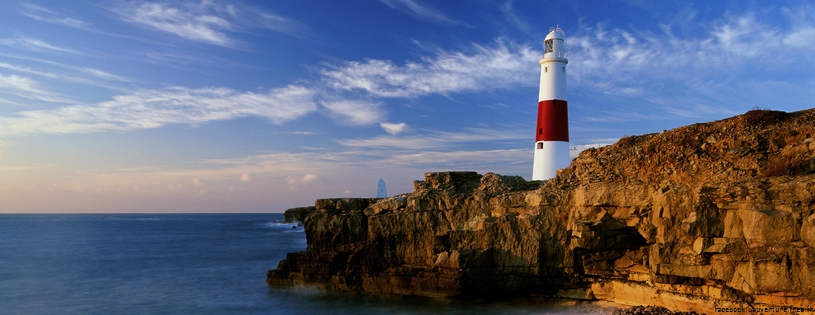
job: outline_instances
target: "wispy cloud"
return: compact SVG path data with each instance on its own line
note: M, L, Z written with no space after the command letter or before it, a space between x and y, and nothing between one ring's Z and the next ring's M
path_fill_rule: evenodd
M640 95L643 90L659 88L659 84L667 81L692 83L703 78L720 78L740 74L756 67L800 67L793 61L808 54L815 46L815 23L815 8L805 7L798 11L786 14L796 16L793 23L787 27L763 22L756 12L746 12L730 15L718 21L695 23L708 28L689 30L685 36L676 35L673 28L684 28L686 24L695 22L696 14L685 12L681 13L689 21L682 21L682 25L661 25L661 33L616 28L607 30L603 23L583 28L577 35L568 37L567 42L574 47L570 61L570 84L594 87L607 93ZM747 77L742 79L754 80L759 79Z
M72 103L74 102L56 93L41 88L38 82L30 78L12 74L10 75L4 75L0 72L0 91L24 98L49 102L64 103Z
M290 35L301 36L306 35L307 28L305 25L297 21L269 12L265 12L247 8L246 11L252 11L255 15L243 21L249 27L253 27L269 29Z
M343 145L350 147L376 149L388 149L395 148L399 149L420 150L450 148L455 144L476 143L483 143L496 141L519 140L529 140L528 132L514 129L500 129L502 130L479 128L468 128L462 131L453 132L441 131L433 131L425 132L419 135L400 137L392 135L384 135L371 138L345 139L340 139L334 140Z
M517 28L524 33L531 33L531 27L527 21L517 16L515 12L512 7L513 5L513 0L509 0L499 6L499 8L505 20L509 22Z
M337 100L335 101L325 101L321 102L322 106L329 110L330 115L340 124L353 125L369 125L381 121L385 113L380 107L379 103L372 102L361 100Z
M498 150L423 150L410 152L386 150L378 151L373 153L366 151L341 151L301 153L286 153L280 152L226 159L210 160L206 163L220 171L226 171L233 174L251 169L259 176L271 173L284 174L288 184L296 184L312 182L321 177L316 175L316 171L324 172L328 177L328 174L369 174L373 170L385 170L403 172L408 169L427 171L428 167L451 166L458 170L462 166L475 166L480 169L489 169L489 165L502 164L520 164L532 162L531 150L517 149Z
M38 21L57 24L84 30L93 31L92 26L88 23L81 20L69 17L66 17L47 8L37 5L29 3L22 3L22 5L26 10L20 13Z
M784 8L782 11L787 17L790 24L791 22L791 31L785 34L782 40L783 45L800 49L815 50L815 8L808 6L803 9Z
M438 170L472 170L481 172L494 171L500 166L504 174L526 174L531 156L526 150L463 150L448 152L412 152L406 155L401 152L372 156L363 151L338 152L328 151L301 153L276 152L228 159L212 160L189 164L184 167L162 167L132 168L128 170L96 170L79 175L75 172L65 172L59 167L36 169L37 165L0 168L0 191L4 192L4 204L10 206L1 210L24 209L28 212L53 212L53 200L60 200L60 210L81 212L90 209L107 212L114 211L142 212L147 211L170 211L221 212L227 209L242 209L254 211L281 211L290 207L307 205L315 199L330 196L343 196L355 192L355 197L374 197L377 180L383 176L388 182L389 191L396 193L408 192L413 189L413 180L422 178L422 172ZM36 177L47 178L47 187L40 182L29 180ZM106 208L104 204L115 205Z
M769 11L753 11L731 12L720 18L702 18L694 10L685 10L652 31L643 28L637 29L609 28L603 23L581 27L566 39L567 45L573 45L569 57L569 88L606 105L594 112L588 107L583 115L573 117L584 122L617 123L631 121L674 120L689 123L704 119L714 119L736 114L756 106L769 106L780 110L800 109L811 105L806 100L815 98L815 91L811 87L815 64L803 62L815 47L815 13L812 6L804 6L799 8L782 9L781 14L790 17L785 20L767 16Z
M0 44L7 46L12 47L19 49L34 51L38 51L61 52L75 54L81 54L79 51L69 48L60 47L50 44L38 39L29 38L25 37L20 37L16 38L0 39Z
M235 27L228 21L218 16L204 12L193 12L184 8L179 8L159 3L132 3L124 8L119 9L120 14L128 21L140 24L195 41L225 46L231 46L234 42L225 32L229 31Z
M137 80L103 71L95 68L81 67L23 55L7 54L0 53L0 56L23 60L32 61L46 65L58 67L69 70L54 72L46 71L36 68L9 63L4 62L0 62L0 68L9 70L18 74L32 75L65 82L77 83L119 91L130 91L130 88L122 87L120 83L133 83Z
M531 150L517 149L507 149L505 150L470 150L448 151L433 151L419 152L408 154L393 155L379 162L381 165L396 165L429 168L461 169L462 166L467 167L474 167L480 170L488 169L496 164L512 164L527 163L532 159Z
M667 111L672 114L681 117L690 117L694 118L708 116L711 114L720 115L724 115L731 116L740 114L741 113L724 107L715 107L703 104L681 104L685 107L670 106L666 107Z
M77 105L45 110L36 110L20 112L13 116L0 117L0 134L7 135L38 133L59 134L130 130L154 128L169 124L188 124L195 125L211 121L226 120L248 116L264 117L273 123L282 123L303 116L317 109L312 91L303 87L294 85L272 90L264 94L249 92L241 92L224 88L209 88L193 89L178 87L161 90L151 90L117 96L112 100L93 105ZM2 86L4 77L0 76L0 87ZM21 82L16 84L25 87Z
M441 51L434 57L425 57L419 62L408 62L401 66L390 61L370 59L364 62L347 62L340 66L332 66L320 72L326 85L335 89L350 91L361 91L375 97L406 97L411 98L434 94L441 94L470 91L479 91L521 85L536 85L535 80L530 80L538 75L538 70L533 66L539 58L539 53L526 46L507 45L498 40L492 47L474 46L475 53L469 54L458 52Z
M595 112L587 112L586 115L580 118L583 121L593 123L631 122L639 122L659 120L668 120L674 118L667 115L659 115L647 112L643 112L635 110L611 110L605 109Z
M781 90L794 91L799 100L813 96L799 83L791 82L795 87L784 87L784 78L750 77L749 73L757 65L800 72L806 68L813 69L811 65L795 65L791 60L804 59L810 41L804 37L815 28L815 20L801 13L788 28L764 23L759 14L752 12L730 15L718 20L705 22L708 29L684 29L698 16L693 11L682 11L682 19L660 26L661 33L641 30L609 29L603 24L585 28L566 40L573 47L570 65L569 85L596 99L615 104L635 99L638 104L651 106L652 110L614 105L576 117L583 122L620 123L634 121L662 121L680 118L718 117L742 112L738 104L746 104L740 96L746 93L756 96L764 91L756 86L781 86ZM436 94L461 93L535 85L539 69L535 65L540 52L529 47L507 44L500 40L493 46L477 46L472 52L435 50L437 54L399 64L393 61L373 59L328 65L321 71L322 83L333 89L358 93L366 97L385 98L415 98ZM338 140L346 146L389 146L403 149L438 148L432 140L408 137L381 136L375 138ZM790 60L767 62L783 56Z
M303 33L304 26L300 23L273 13L265 12L252 8L245 8L230 4L220 4L214 1L202 1L198 3L185 3L171 2L167 3L151 2L131 2L112 9L126 21L178 36L193 41L235 48L239 42L231 36L232 33L241 32L249 28L265 28L292 35Z
M62 80L72 82L80 82L87 81L83 78L69 76L62 74L55 73L42 71L28 67L6 63L4 62L0 62L0 68L22 73L32 74L49 78L54 79Z
M205 162L215 168L224 170L233 169L232 173L242 170L250 169L259 176L263 173L275 173L285 170L286 178L293 183L301 183L303 174L323 174L335 176L339 174L373 174L384 171L404 173L409 172L421 172L437 168L456 169L466 168L484 171L494 169L499 165L517 165L505 169L511 172L516 170L521 171L526 163L530 163L532 156L531 148L525 149L465 149L459 146L492 141L504 142L508 140L528 139L517 130L507 129L494 130L482 128L468 128L451 132L433 131L424 131L420 134L408 137L383 136L366 139L334 139L346 147L339 150L315 150L304 153L293 153L279 152L235 158L209 160Z
M82 73L83 72L99 78L110 80L127 82L131 82L134 80L107 72L98 69L92 68L81 68Z
M311 131L276 131L275 134L279 134L296 135L312 135L319 134L319 133Z
M55 165L51 164L43 164L39 165L28 165L14 166L4 167L0 168L0 172L28 172L26 171L45 169L51 168ZM2 150L0 150L0 157L2 157Z
M463 25L470 26L451 18L435 9L420 4L414 0L379 0L383 3L393 9L400 9L409 11L412 14L417 17L435 22L456 25Z
M68 82L80 83L94 86L120 90L121 88L116 87L100 82L93 78L73 76L60 73L48 72L23 66L0 62L0 68L10 70L18 73L22 73L34 75L56 80ZM87 68L77 68L76 70L82 73L91 75L91 77L110 81L129 82L133 82L130 79L108 73L100 70Z

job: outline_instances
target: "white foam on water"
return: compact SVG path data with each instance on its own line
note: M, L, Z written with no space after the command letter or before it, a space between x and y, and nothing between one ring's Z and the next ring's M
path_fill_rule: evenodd
M303 225L296 223L290 223L278 221L268 222L263 224L264 227L270 228L276 230L280 230L284 233L300 233L304 232Z

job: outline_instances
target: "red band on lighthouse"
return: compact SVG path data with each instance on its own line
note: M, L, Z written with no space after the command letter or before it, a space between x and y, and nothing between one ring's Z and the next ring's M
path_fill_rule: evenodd
M541 141L560 141L569 142L568 120L567 101L563 100L545 100L538 103L538 115L536 133L536 142Z

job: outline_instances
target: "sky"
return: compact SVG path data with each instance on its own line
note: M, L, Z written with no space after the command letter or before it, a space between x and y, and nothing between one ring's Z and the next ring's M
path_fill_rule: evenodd
M288 208L311 205L316 198L375 197L378 179L385 179L389 195L411 192L425 172L463 170L531 177L542 41L551 27L559 26L566 33L570 140L573 156L585 148L608 145L625 136L659 132L689 124L719 120L757 108L797 112L815 106L815 5L810 1L510 1L349 0L345 1L12 1L0 1L0 213L243 212L281 212Z

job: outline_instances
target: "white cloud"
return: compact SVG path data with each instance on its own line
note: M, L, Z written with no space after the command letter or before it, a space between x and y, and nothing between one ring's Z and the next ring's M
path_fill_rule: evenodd
M98 69L90 68L82 68L81 71L103 79L121 81L127 82L131 82L132 80L127 78L106 72Z
M275 131L274 134L278 134L297 135L312 135L319 134L319 133L312 131Z
M63 17L44 17L39 15L28 13L23 14L38 21L59 24L79 29L88 30L92 30L91 25L81 20L71 18Z
M512 7L513 3L512 0L508 0L503 4L499 6L499 8L505 20L509 22L524 33L532 33L530 24L525 20L517 16L514 11Z
M27 67L1 62L0 63L0 68L7 69L15 72L35 75L57 80L84 84L96 87L108 88L115 90L123 90L123 88L112 86L104 82L101 82L91 78L82 77L43 71ZM105 80L111 80L123 82L132 82L132 80L123 77L110 74L100 70L84 68L77 68L78 72L89 74L92 76ZM40 92L48 94L45 90ZM56 97L52 94L52 98Z
M0 90L10 94L29 99L60 103L72 103L73 101L64 98L56 93L45 90L41 88L38 82L30 78L12 74L7 76L0 74ZM5 64L0 64L1 66Z
M79 29L87 30L91 30L90 24L80 20L63 16L55 12L44 7L28 3L23 3L22 6L29 10L21 13L22 14L38 21L63 25ZM39 15L43 14L47 16Z
M699 80L736 76L748 80L761 80L762 78L741 77L741 73L753 70L776 70L801 67L794 61L805 57L815 46L815 21L810 17L815 15L812 7L801 8L804 13L795 13L794 23L787 29L776 24L764 22L759 14L752 12L731 15L721 20L710 22L694 21L697 15L685 13L686 19L683 23L696 25L694 32L686 31L685 37L674 34L673 25L661 25L662 33L614 28L608 30L603 24L579 29L577 35L566 37L567 45L574 45L571 54L569 83L578 86L588 86L609 94L641 96L651 90L660 90L666 82L682 83L694 91Z
M113 9L127 21L142 25L194 41L229 47L237 46L236 40L229 34L239 32L246 28L258 27L270 29L289 34L297 34L302 32L303 26L299 23L275 14L261 11L256 8L237 7L231 4L227 5L222 5L212 1L202 1L198 3L164 3L148 2L130 3Z
M270 12L255 12L257 15L248 19L244 20L250 26L252 26L274 30L289 35L305 35L307 27L301 23Z
M331 115L341 124L356 125L369 125L381 120L384 115L384 111L380 108L380 104L361 100L339 100L337 101L325 101L321 102L321 105L330 111Z
M43 41L42 40L24 37L17 37L19 38L7 39L0 39L0 44L7 46L16 48L20 49L36 51L49 51L62 52L74 54L80 54L80 52L73 49L60 47L49 44Z
M802 9L783 8L782 12L786 15L787 19L792 26L790 31L782 34L783 36L782 42L784 45L798 49L811 51L815 49L815 8L808 6Z
M305 153L274 152L261 155L189 163L184 166L135 167L125 170L120 169L110 170L100 169L80 172L69 171L63 167L36 168L28 167L0 168L0 188L9 198L3 200L11 209L23 207L31 212L53 211L54 202L58 202L64 211L80 212L92 208L98 211L159 212L202 212L243 211L281 211L290 207L307 205L316 199L362 192L366 196L373 197L377 181L384 174L401 180L389 181L389 191L402 193L412 191L414 179L421 179L424 171L452 170L499 171L504 174L526 174L532 156L531 150L464 150L451 152L374 150L344 151L324 150ZM252 184L235 185L243 174L250 174ZM99 202L112 206L99 208ZM81 197L75 190L79 188Z
M55 166L52 164L39 164L37 165L26 165L12 166L4 167L0 168L0 172L27 172L37 170L50 169ZM0 150L0 158L2 158L2 150Z
M763 25L757 21L752 15L746 15L731 20L725 21L716 27L710 32L712 41L707 42L712 48L710 52L713 53L712 49L718 49L729 53L729 55L748 57L752 58L767 52L767 47L775 51L776 47L769 47L777 41L773 40L778 37L778 29L767 25ZM755 45L761 43L760 47Z
M454 19L453 19L442 13L434 9L421 5L414 0L379 0L383 3L393 9L406 9L416 16L420 18L452 25L460 24L467 25Z
M792 47L803 49L815 49L815 28L811 27L799 29L792 33L788 34L782 39L782 43L787 46Z
M703 104L683 104L682 103L683 107L671 106L666 106L666 111L674 115L681 117L689 117L696 118L701 117L710 116L710 114L732 116L740 114L741 113L724 107L715 107Z
M508 46L499 41L492 47L474 46L475 53L467 54L460 52L440 52L434 57L425 57L419 62L408 62L401 66L389 61L371 59L364 62L347 62L340 66L333 66L321 72L326 85L335 89L351 91L362 91L372 96L381 97L418 97L430 94L441 94L471 91L480 91L511 87L519 85L532 86L539 84L535 79L539 74L539 69L535 66L539 57L539 53L526 46Z
M386 132L392 135L395 135L400 133L405 130L406 126L407 126L405 122L399 123L395 123L381 122L380 125Z
M311 182L317 179L317 175L315 174L305 174L301 180L301 183L306 183Z
M307 174L301 177L291 176L286 177L286 181L289 186L289 190L294 191L303 186L309 183L313 182L318 178L316 174Z
M468 128L463 131L453 132L432 131L424 134L407 137L387 136L379 136L371 138L349 139L338 139L334 141L349 147L368 148L389 149L393 148L415 150L438 149L448 149L457 144L484 142L530 139L528 133L517 130L509 130L505 129L501 130L480 128Z
M336 141L348 147L346 150L318 150L305 153L274 153L237 158L210 160L205 163L220 169L243 169L249 166L257 172L261 170L268 172L287 172L286 181L288 185L298 185L317 180L317 171L330 173L339 171L352 173L362 170L370 172L376 169L393 169L418 166L431 167L442 165L454 166L459 162L469 165L491 165L495 163L512 164L532 161L532 147L521 149L474 150L458 148L457 145L495 141L505 142L509 140L529 140L528 134L513 130L503 130L470 128L461 131L453 132L429 132L411 137L400 137L388 136L365 139L340 139Z
M127 82L135 82L135 80L94 68L80 67L68 64L57 62L50 60L32 57L28 55L4 54L0 54L3 56L22 60L26 60L35 62L59 67L83 74L87 74L100 79ZM55 79L73 82L88 83L92 83L93 81L85 78L56 73L47 72L38 70L28 67L5 63L0 63L0 67L15 71L33 74Z
M27 67L0 62L0 68L8 69L13 71L37 75L53 79L56 79L73 82L82 82L87 80L81 78L75 77L54 73L41 71Z
M508 164L522 163L531 161L532 157L532 149L508 149L506 150L469 150L447 151L428 151L405 154L394 154L379 162L380 165L396 165L409 166L430 167L437 168L441 166L456 169L462 166L477 166L477 168L486 168L487 165L493 165L497 163Z
M112 100L93 105L77 105L45 110L36 110L19 112L14 116L0 117L0 134L7 135L15 134L44 133L58 134L154 128L169 124L198 124L211 121L226 120L248 116L261 116L275 123L281 123L303 116L317 109L311 90L300 86L288 86L282 88L274 89L264 94L249 92L241 92L224 88L207 88L193 89L178 87L161 90L148 90L126 95L115 96ZM0 88L4 77L0 76Z
M120 12L127 21L141 24L191 40L226 46L232 45L232 40L223 32L232 28L232 24L222 18L204 13L195 13L163 4L155 3L142 3L137 5L132 4Z

